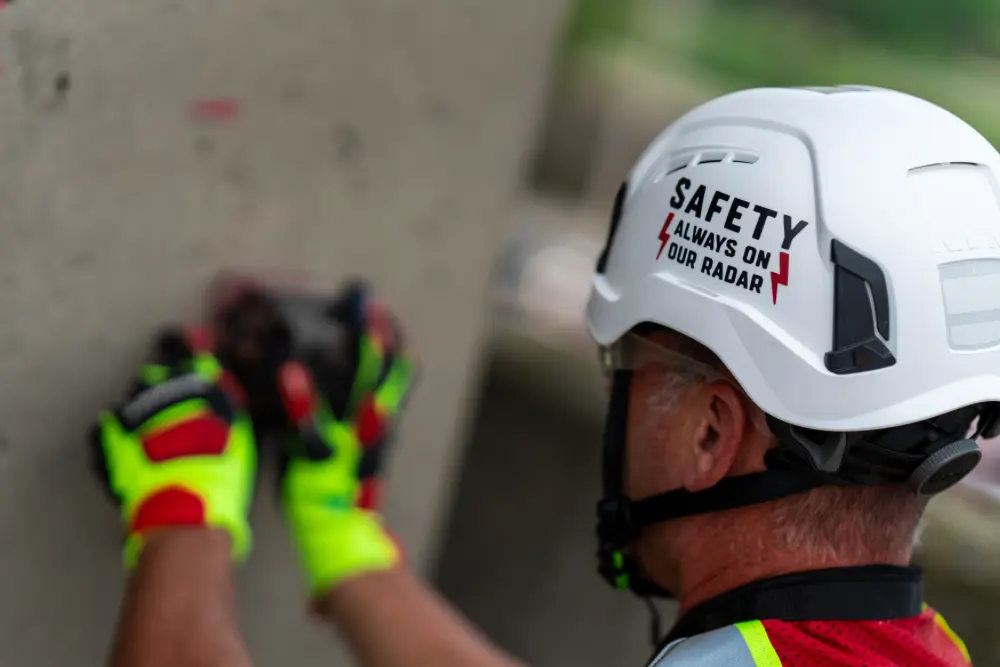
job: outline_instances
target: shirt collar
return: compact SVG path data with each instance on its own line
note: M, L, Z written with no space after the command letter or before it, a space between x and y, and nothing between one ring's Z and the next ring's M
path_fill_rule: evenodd
M744 621L773 619L789 621L822 620L886 620L919 616L922 611L922 570L914 566L873 565L816 570L791 574L751 583L704 602L685 613L676 623L662 643L661 647L679 638L692 636Z

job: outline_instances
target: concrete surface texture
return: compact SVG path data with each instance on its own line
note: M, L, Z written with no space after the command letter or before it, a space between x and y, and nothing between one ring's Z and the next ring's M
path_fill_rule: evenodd
M6 317L0 336L0 663L7 667L102 663L122 590L117 517L87 475L82 435L97 409L121 392L155 324L196 314L200 291L217 268L236 264L305 269L331 283L352 272L368 274L409 323L427 367L404 426L390 486L390 516L419 565L430 562L458 433L485 323L482 297L492 256L505 233L505 214L534 125L565 0L422 0L352 0L263 2L259 0L168 0L152 4L103 0L19 0L0 10L0 304ZM257 664L336 665L327 631L310 627L304 613L300 582L273 498L274 484L264 477L255 509L256 552L240 574L240 612Z

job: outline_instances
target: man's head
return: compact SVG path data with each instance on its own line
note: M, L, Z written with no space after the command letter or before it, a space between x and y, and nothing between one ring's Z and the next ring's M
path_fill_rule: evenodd
M644 152L618 193L605 248L597 264L587 309L588 326L612 370L599 531L602 574L616 586L656 592L635 575L627 556L636 551L649 570L687 553L702 554L727 546L750 553L781 552L801 564L904 560L923 500L960 480L980 459L974 436L1000 434L1000 272L1000 153L974 129L942 108L899 92L856 87L814 89L763 89L733 93L700 106L666 129ZM645 351L652 342L675 352L664 361ZM675 587L669 572L656 578L661 586Z
M644 326L629 334L644 340L645 357L633 372L629 392L625 453L624 490L630 499L639 500L679 488L694 493L713 487L723 479L765 471L764 454L775 446L775 437L768 429L764 412L751 401L714 353L691 339L663 328ZM727 513L700 515L666 522L643 531L633 548L644 573L662 586L676 591L680 584L680 566L698 554L720 549L759 558L764 553L776 559L792 554L795 565L813 567L907 562L926 499L903 484L871 486L823 486L802 494Z

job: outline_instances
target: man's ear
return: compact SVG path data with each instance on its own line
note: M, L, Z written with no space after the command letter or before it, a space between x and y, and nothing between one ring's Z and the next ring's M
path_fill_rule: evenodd
M692 444L693 449L689 468L686 472L684 486L688 491L695 492L712 487L730 473L745 435L746 413L739 391L729 382L719 380L708 383L702 389L705 393L700 402L702 409L702 417Z

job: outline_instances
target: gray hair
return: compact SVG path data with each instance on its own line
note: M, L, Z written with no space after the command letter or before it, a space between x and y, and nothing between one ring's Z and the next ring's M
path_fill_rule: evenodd
M919 529L927 500L904 485L858 486L831 486L818 487L804 494L776 501L774 509L774 523L781 546L793 550L804 550L834 558L866 556L873 561L892 561L909 552L919 537Z
M867 558L874 561L893 561L908 553L919 539L923 513L927 500L903 485L857 486L829 486L821 486L806 493L772 502L771 524L776 547L796 551L808 552L832 560ZM682 396L705 379L698 374L664 369L660 389L650 394L646 400L645 408L660 415L667 415L678 409Z

